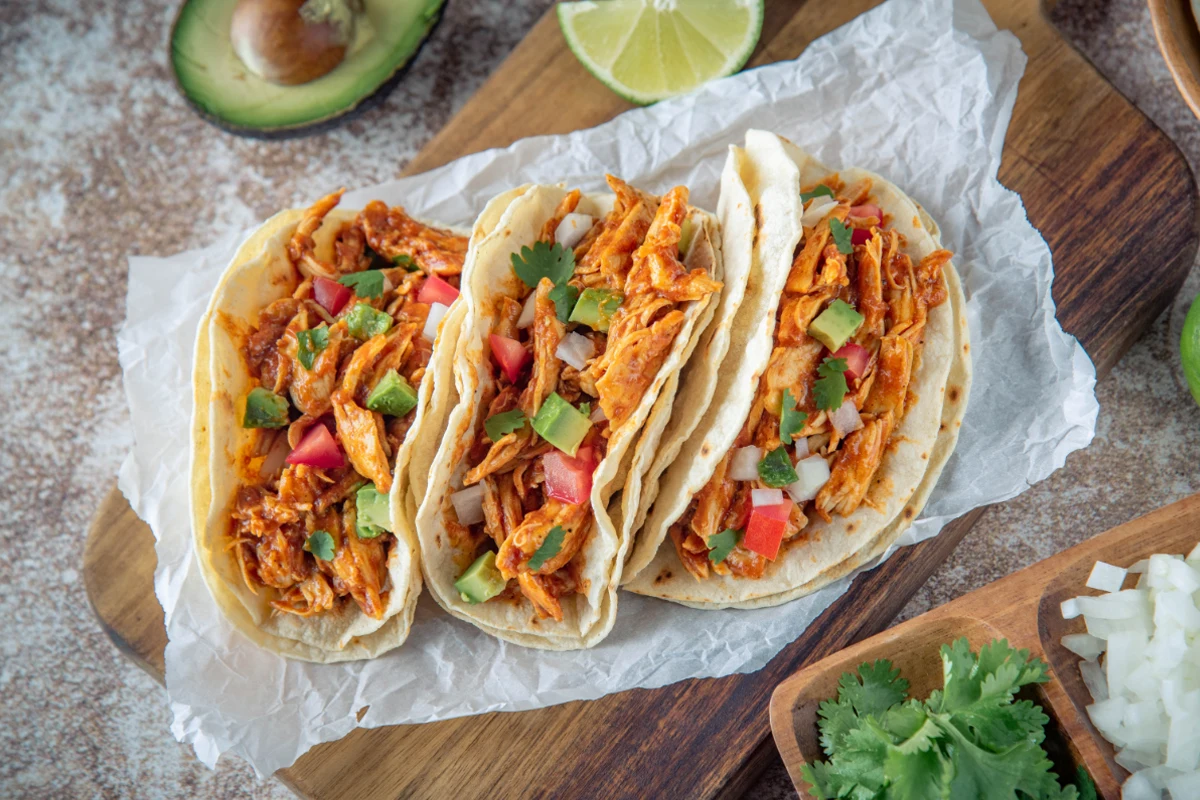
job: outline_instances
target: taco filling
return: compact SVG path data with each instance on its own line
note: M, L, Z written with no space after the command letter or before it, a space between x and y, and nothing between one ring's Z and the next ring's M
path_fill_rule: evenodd
M474 559L454 584L464 601L475 604L499 598L528 598L539 618L563 619L561 598L588 590L581 576L583 548L593 530L592 480L617 432L630 422L685 324L684 303L704 300L722 286L703 269L690 269L683 263L696 225L686 187L676 187L659 199L608 175L607 182L617 197L611 211L599 220L575 212L582 194L570 191L542 227L538 241L512 257L513 270L523 285L519 297L499 296L488 346L499 375L487 384L461 490L451 494L445 511L446 529Z
M869 490L900 421L916 398L909 393L909 379L920 360L928 311L948 298L943 268L953 254L936 249L915 265L904 251L906 243L874 199L869 178L847 187L835 174L801 193L803 235L797 246L777 312L772 353L749 414L732 447L669 532L681 562L696 579L706 579L712 574L758 579L786 544L802 542L810 520L850 515L863 504L874 506Z
M382 620L389 590L387 565L390 549L395 545L389 504L397 453L417 415L418 397L440 321L456 298L468 239L415 221L402 210L374 201L353 217L344 219L332 237L332 260L319 260L313 236L342 196L342 190L317 201L304 215L286 249L301 281L294 293L263 308L242 352L256 385L246 397L242 426L255 430L254 455L245 463L230 524L228 547L235 551L244 581L254 594L263 586L279 590L273 608L305 617L324 613L352 601L369 617Z

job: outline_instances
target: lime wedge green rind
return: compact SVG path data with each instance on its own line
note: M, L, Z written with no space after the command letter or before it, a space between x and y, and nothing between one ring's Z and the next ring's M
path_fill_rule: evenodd
M566 42L577 58L591 74L627 101L644 105L690 91L710 80L735 73L748 61L761 34L764 0L585 0L558 4L557 14Z

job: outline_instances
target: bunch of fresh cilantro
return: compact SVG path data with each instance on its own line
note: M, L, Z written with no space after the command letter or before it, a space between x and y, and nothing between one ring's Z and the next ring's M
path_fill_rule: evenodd
M1080 770L1080 790L1073 786L1061 787L1042 744L1048 719L1039 706L1027 700L1013 700L1021 686L1047 681L1047 665L1041 660L1030 661L1028 650L1013 650L1004 639L985 645L976 657L964 638L942 648L944 687L923 702L907 697L908 684L886 659L859 666L858 675L846 672L840 679L837 699L824 701L819 708L821 745L828 758L802 767L814 797L860 800L930 800L937 798L996 800L1095 800L1095 789L1085 772Z

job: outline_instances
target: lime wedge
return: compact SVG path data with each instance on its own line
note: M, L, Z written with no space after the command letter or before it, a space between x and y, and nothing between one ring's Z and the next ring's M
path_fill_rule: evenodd
M690 91L709 80L733 74L746 63L760 37L764 0L591 0L558 4L558 19L569 47L584 66L605 85L629 101L643 105Z

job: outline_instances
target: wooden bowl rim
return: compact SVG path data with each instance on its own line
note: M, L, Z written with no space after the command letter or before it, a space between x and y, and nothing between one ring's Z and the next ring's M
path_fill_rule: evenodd
M1153 29L1159 49L1179 91L1195 115L1200 118L1200 30L1191 3L1187 0L1147 0ZM1172 18L1183 20L1183 25L1171 25Z

